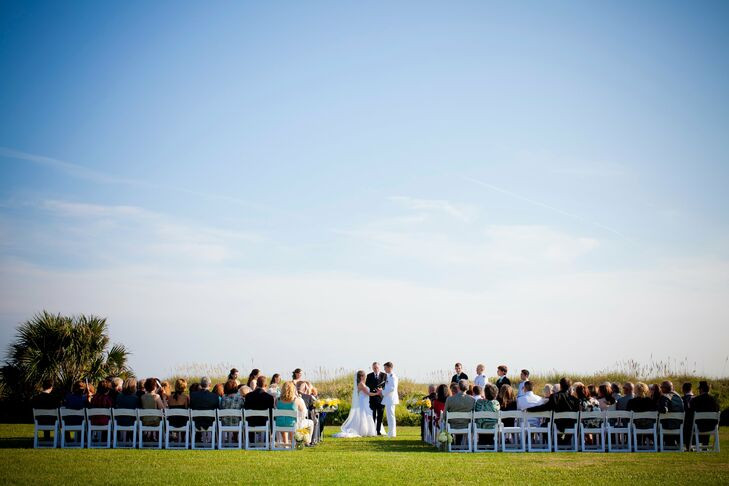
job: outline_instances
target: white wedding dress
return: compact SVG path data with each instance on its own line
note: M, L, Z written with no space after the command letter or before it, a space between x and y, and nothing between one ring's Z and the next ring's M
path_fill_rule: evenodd
M349 414L347 418L341 427L341 432L333 435L336 438L346 438L367 437L376 435L376 428L369 405L369 395L362 391L358 390L355 375L355 384L353 392L352 405Z

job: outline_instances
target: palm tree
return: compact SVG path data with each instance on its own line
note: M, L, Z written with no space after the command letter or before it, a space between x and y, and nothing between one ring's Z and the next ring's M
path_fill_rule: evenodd
M2 387L6 393L19 393L25 397L32 395L44 379L52 379L58 389L68 390L75 381L86 379L90 382L95 382L107 376L133 377L133 373L127 364L129 353L123 345L115 344L108 350L109 340L106 318L82 315L73 317L50 314L44 310L18 327L16 340L10 346L5 365L0 371Z

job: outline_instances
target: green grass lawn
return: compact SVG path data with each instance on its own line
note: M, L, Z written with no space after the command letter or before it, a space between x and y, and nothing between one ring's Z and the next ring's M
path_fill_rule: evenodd
M139 484L167 484L182 481L186 484L219 483L325 483L354 484L431 483L550 483L557 482L615 484L640 481L646 483L683 484L729 483L729 429L722 429L722 453L692 453L624 454L584 453L512 454L498 453L460 454L439 452L419 441L419 429L414 427L398 428L399 438L335 439L327 437L324 443L314 448L290 452L226 451L74 450L32 450L32 425L0 425L0 484L75 484L81 482ZM337 432L337 428L330 427L329 433Z

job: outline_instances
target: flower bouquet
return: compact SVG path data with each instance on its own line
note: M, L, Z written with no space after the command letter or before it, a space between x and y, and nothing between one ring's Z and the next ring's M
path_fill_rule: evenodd
M314 405L318 412L333 412L337 410L340 404L340 400L335 398L323 398L315 400Z
M412 413L418 414L422 413L431 408L431 402L429 398L422 399L418 399L413 397L406 402L406 406L408 410Z
M437 439L440 445L444 447L448 444L452 444L454 439L453 435L449 433L445 430L443 430L438 434Z
M305 443L309 443L311 441L312 431L311 426L308 426L297 429L294 434L294 439L296 443L296 449L303 449Z

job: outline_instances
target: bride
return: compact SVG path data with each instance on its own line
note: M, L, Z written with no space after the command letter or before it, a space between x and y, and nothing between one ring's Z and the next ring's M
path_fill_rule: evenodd
M378 395L378 393L372 393L365 384L365 371L359 370L355 375L352 399L352 405L348 416L341 428L341 432L333 435L333 437L340 438L367 437L376 435L376 428L369 405L369 397Z

